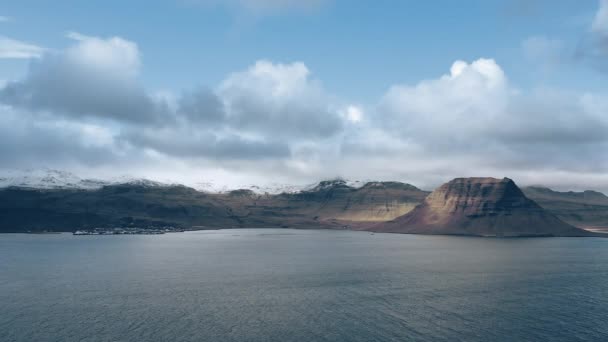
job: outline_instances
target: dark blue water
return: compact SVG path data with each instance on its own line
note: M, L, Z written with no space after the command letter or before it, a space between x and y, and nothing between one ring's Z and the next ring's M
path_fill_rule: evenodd
M145 236L0 235L0 341L550 341L608 341L608 239L580 238L494 239L400 235L342 231L264 230L225 230Z

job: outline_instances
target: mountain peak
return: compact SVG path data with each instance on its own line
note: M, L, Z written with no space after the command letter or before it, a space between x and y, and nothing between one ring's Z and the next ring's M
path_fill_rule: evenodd
M360 189L368 189L372 188L389 189L406 190L417 191L421 191L420 189L410 184L406 183L399 182L393 181L371 181L364 184Z
M15 187L29 189L97 189L108 183L103 181L94 179L83 179L69 172L60 170L48 169L33 170L15 170L5 171L0 177L0 188L11 187Z
M320 182L312 188L304 191L305 192L320 192L339 189L346 190L354 190L355 188L349 185L346 180L340 179L334 179L330 180L325 180Z
M422 203L409 213L390 222L378 225L375 230L410 233L433 234L475 235L486 236L544 236L548 235L563 236L584 236L586 232L565 223L546 211L533 201L527 198L512 180L508 178L499 179L486 177L476 177L472 178L457 178L441 186L431 193Z
M142 178L137 178L129 176L122 176L112 179L107 180L82 178L70 172L61 170L49 169L40 169L38 170L15 170L5 171L0 177L0 188L14 187L26 189L43 189L41 190L63 189L96 190L105 186L118 185L126 185L142 187L160 187L177 185L174 183L165 183Z

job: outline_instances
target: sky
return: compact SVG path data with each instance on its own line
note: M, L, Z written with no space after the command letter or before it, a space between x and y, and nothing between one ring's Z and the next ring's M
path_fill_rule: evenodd
M357 180L397 180L430 189L455 177L482 176L511 177L520 185L544 185L561 190L608 189L608 0L470 0L466 1L210 0L109 1L102 2L22 0L0 5L0 170L61 169L86 177L105 178L124 175L189 184L208 182L224 185L286 183L304 184L336 177Z

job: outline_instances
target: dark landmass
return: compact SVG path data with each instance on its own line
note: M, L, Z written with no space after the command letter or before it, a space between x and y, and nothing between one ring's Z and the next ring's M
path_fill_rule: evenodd
M460 235L509 237L536 236L594 236L595 234L585 230L577 228L564 222L532 200L526 197L513 181L507 178L502 179L488 178L457 178L443 185L434 191L418 206L410 212L394 220L376 225L369 230L380 232L427 234Z
M184 232L184 230L179 228L171 227L152 228L150 227L128 227L130 228L115 227L113 228L108 227L104 228L97 228L77 230L72 234L77 236L96 235L159 235L167 233L171 233Z
M220 194L200 192L184 186L164 186L144 184L109 185L96 190L54 189L45 190L15 187L0 189L0 232L71 231L82 229L120 227L147 227L151 229L168 226L190 229L211 229L249 227L331 228L344 229L360 222L380 222L400 216L414 208L428 193L408 184L393 182L371 182L360 188L351 187L341 180L323 181L311 190L277 195L257 194L249 190L237 190Z
M596 191L571 192L558 192L545 187L526 187L522 189L526 196L536 202L541 206L562 220L572 225L589 230L600 231L608 231L608 196Z
M292 193L272 194L260 194L244 189L221 193L207 193L179 185L166 185L142 182L103 186L95 190L69 189L38 189L14 187L0 189L0 232L72 232L79 230L126 228L140 228L154 230L172 227L179 230L237 228L318 228L368 230L391 232L433 234L456 234L493 236L550 235L568 236L586 234L573 226L592 230L608 226L608 197L598 192L557 192L546 188L530 187L524 189L524 193L509 179L458 179L444 185L431 194L408 184L396 182L370 182L361 187L353 187L341 180L324 181L309 190Z

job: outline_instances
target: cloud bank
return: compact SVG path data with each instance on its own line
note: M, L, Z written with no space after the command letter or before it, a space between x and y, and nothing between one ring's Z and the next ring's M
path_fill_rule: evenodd
M608 190L608 158L602 153L608 146L608 98L606 94L572 92L566 89L535 88L523 91L514 85L498 62L490 58L454 62L444 73L416 83L390 85L376 102L363 105L343 100L326 89L320 79L301 61L281 63L260 59L242 70L228 74L221 82L167 97L156 96L141 83L142 62L138 44L121 37L95 37L70 32L71 46L61 51L46 51L33 60L26 74L22 78L7 83L0 91L0 161L2 165L20 168L51 167L114 175L128 173L154 178L163 177L190 183L212 179L229 182L235 179L257 182L309 182L330 177L399 180L430 188L456 176L510 176L525 184L560 185L571 188L592 187Z

